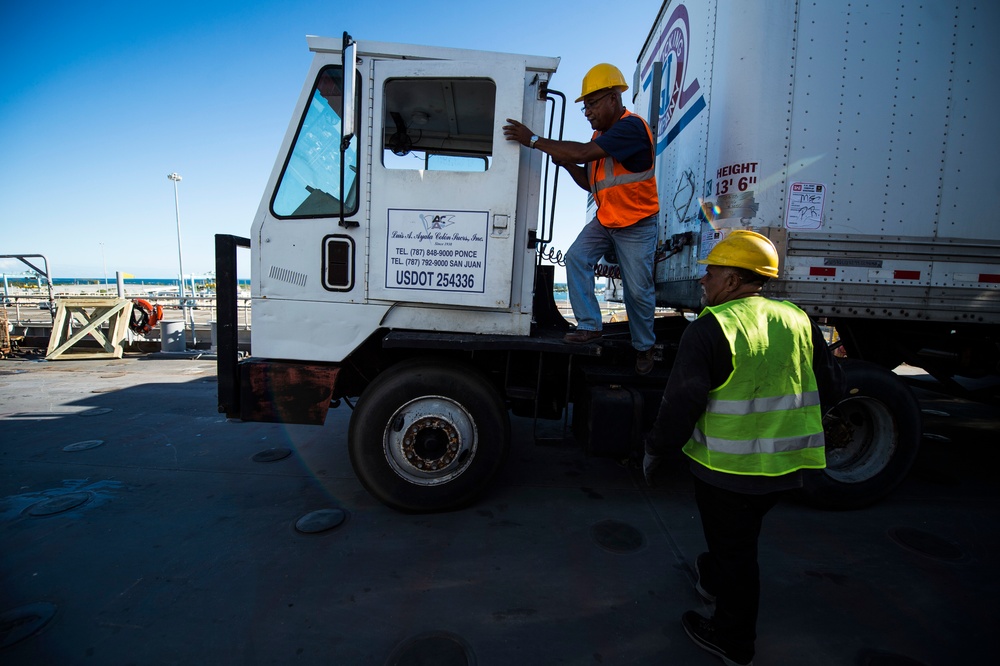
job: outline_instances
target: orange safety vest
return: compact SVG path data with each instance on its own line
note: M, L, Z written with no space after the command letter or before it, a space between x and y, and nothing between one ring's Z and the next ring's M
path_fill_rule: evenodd
M591 192L597 205L597 218L603 226L613 228L630 226L659 212L657 189L653 165L645 172L630 172L613 157L609 156L588 164L587 173ZM634 115L642 121L650 140L650 149L655 163L654 143L650 128L642 117L632 113L626 109L619 120ZM594 131L592 140L600 136L601 132Z

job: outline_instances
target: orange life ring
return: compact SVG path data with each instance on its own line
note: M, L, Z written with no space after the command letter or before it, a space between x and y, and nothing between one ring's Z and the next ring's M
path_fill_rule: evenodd
M150 332L163 317L163 310L161 305L153 305L143 299L134 299L133 304L132 317L129 325L131 330L140 334L145 334Z

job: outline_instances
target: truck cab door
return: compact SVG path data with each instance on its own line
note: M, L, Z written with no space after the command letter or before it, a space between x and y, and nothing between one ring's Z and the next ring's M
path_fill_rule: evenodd
M501 128L507 118L521 118L524 103L525 65L516 61L484 62L417 60L375 60L371 68L373 84L368 297L369 301L411 302L502 309L510 307L520 145L504 140Z

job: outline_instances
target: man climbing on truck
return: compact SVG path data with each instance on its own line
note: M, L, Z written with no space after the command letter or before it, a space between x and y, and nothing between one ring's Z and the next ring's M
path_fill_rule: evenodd
M620 69L602 62L590 69L583 79L581 96L575 100L584 104L582 110L595 132L588 143L541 138L520 122L510 119L503 129L506 139L548 153L556 164L565 168L579 186L592 194L597 207L596 216L582 230L566 254L567 287L577 326L563 338L569 343L584 344L602 338L601 311L595 295L595 266L605 255L613 255L621 270L625 303L633 347L637 350L636 373L647 374L653 367L655 293L653 271L657 237L659 205L654 170L653 137L645 120L624 108L621 94L629 88Z

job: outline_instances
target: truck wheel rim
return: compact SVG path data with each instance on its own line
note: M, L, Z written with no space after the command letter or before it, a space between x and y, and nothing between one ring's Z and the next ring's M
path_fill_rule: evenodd
M895 453L896 443L894 420L890 411L881 401L866 397L859 397L842 401L837 407L839 417L836 424L827 431L826 455L827 459L826 473L835 480L844 483L860 483L873 478L887 466Z
M430 486L442 484L452 480L464 472L472 462L478 441L478 433L472 416L460 403L443 396L425 396L411 401L400 407L388 421L383 441L386 459L394 472L409 482L417 485Z

